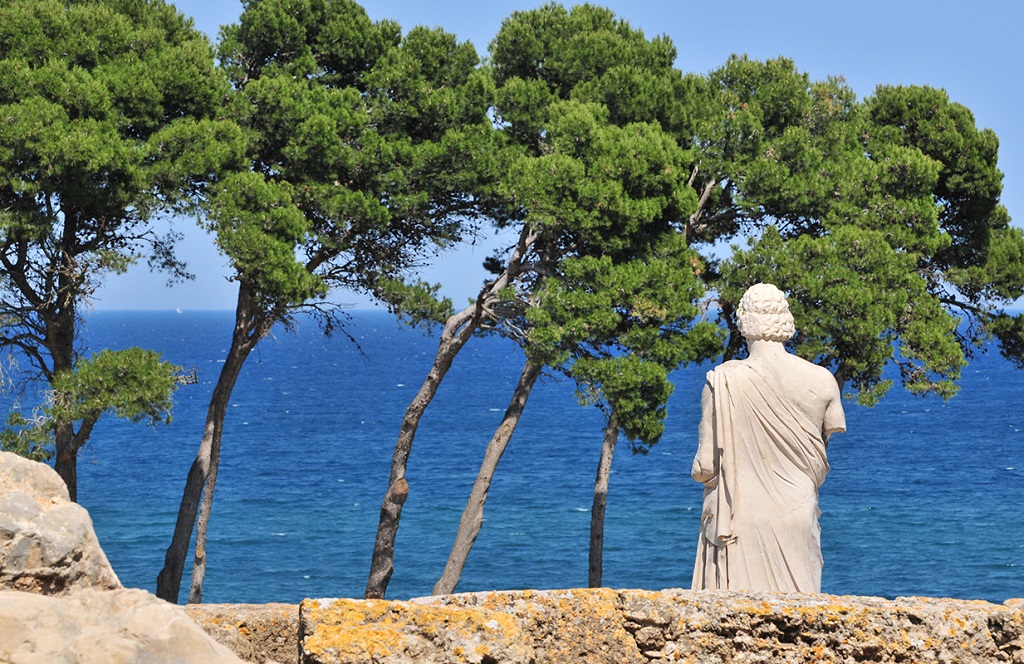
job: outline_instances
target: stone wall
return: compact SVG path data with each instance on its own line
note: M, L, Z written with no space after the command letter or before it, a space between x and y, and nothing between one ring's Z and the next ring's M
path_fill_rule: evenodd
M1024 663L1024 602L1013 600L1004 605L947 599L903 598L891 601L878 598L821 595L591 589L587 590L493 592L417 599L404 602L338 599L305 600L300 607L301 664L456 662L490 664L587 662L616 664L662 662L1001 662Z

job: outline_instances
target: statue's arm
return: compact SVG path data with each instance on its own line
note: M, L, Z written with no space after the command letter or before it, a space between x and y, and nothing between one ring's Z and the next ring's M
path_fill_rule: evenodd
M826 408L822 429L823 439L827 445L830 436L834 433L841 433L846 431L846 423L845 414L842 404L842 398L838 386L833 383L833 393Z
M711 481L717 476L713 421L714 421L714 395L710 384L706 383L702 392L701 401L702 415L698 431L698 449L692 465L691 474L694 480L704 483Z

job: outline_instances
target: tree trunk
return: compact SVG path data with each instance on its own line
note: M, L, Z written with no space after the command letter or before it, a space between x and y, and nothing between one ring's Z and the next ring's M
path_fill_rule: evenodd
M837 385L841 393L845 387L845 383L847 379L846 372L846 365L841 359L837 365L836 369L833 375L837 383Z
M220 446L221 436L217 435L211 448L209 468L203 490L196 529L196 542L188 603L197 604L202 603L202 587L205 576L206 562L206 549L207 535L220 459ZM219 429L223 430L223 424Z
M177 604L181 580L201 497L205 513L201 533L197 535L196 566L202 561L202 572L197 576L200 587L205 571L205 538L215 483L225 416L232 391L246 359L261 337L265 335L271 324L252 310L248 289L243 284L239 290L235 325L232 337L232 343L210 400L201 444L188 474L171 543L166 552L164 565L157 578L157 597ZM201 586L198 591L193 587L190 597L197 595L201 598ZM193 586L197 577L193 574Z
M730 304L719 300L719 304L721 307L721 317L725 322L729 332L727 343L723 355L723 361L727 361L736 358L739 354L745 343L744 339L737 326L734 307Z
M485 455L459 524L458 532L443 573L433 589L433 595L452 594L458 583L467 558L483 524L484 507L495 470L519 421L532 388L540 374L541 366L527 359L511 401L499 426L486 448Z
M77 449L72 422L59 422L55 428L55 452L54 469L64 482L67 488L71 502L77 502Z
M190 467L171 542L165 554L165 564L157 576L156 595L160 598L172 603L177 603L185 560L187 555L203 485L209 466L209 450L212 445L213 434L209 429L211 424L209 414L198 454Z
M451 366L454 359L475 332L479 318L476 304L449 318L441 337L433 365L417 394L406 410L393 455L389 484L382 504L369 575L363 597L369 599L383 599L393 571L394 547L403 506L408 496L409 487L405 477L405 473L413 441L422 415L436 394L442 380Z
M595 481L594 496L591 514L588 585L592 588L597 588L602 586L603 561L604 524L610 473L614 452L620 431L620 427L613 413L606 427L600 458Z
M419 391L405 413L393 456L389 482L381 508L377 533L364 598L371 599L383 599L394 568L394 546L404 503L408 497L409 487L405 474L411 449L420 420L456 356L478 328L487 308L500 291L513 282L522 271L522 260L530 246L536 241L537 236L524 227L504 273L481 291L475 303L447 320L432 367Z
M73 422L57 422L55 428L55 470L64 482L67 488L70 501L77 502L77 453L88 441L97 419L86 419L82 420L78 432L74 431Z
M76 304L70 292L73 285L69 283L70 259L66 253L62 253L62 267L58 279L57 303L52 307L42 307L40 313L46 337L45 345L52 359L52 366L47 377L51 387L55 378L61 373L74 371L76 360L75 345L77 322ZM81 440L74 432L74 421L56 421L54 431L55 454L54 468L67 487L70 500L77 503L77 452L87 440ZM64 242L70 242L66 228Z

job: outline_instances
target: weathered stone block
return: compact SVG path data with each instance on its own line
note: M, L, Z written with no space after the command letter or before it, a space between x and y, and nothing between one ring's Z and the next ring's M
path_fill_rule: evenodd
M337 664L371 661L392 664L411 662L470 662L476 664L504 662L613 662L619 664L675 661L709 663L790 662L1024 662L1024 611L1019 605L995 605L987 602L921 598L885 599L828 595L670 590L659 592L631 590L588 589L584 590L494 592L423 598L402 602L351 600L306 600L300 606L300 661L304 664Z
M294 664L298 658L299 606L294 604L271 603L258 605L250 604L189 604L185 609L190 618L218 642L228 647L243 660L263 664Z

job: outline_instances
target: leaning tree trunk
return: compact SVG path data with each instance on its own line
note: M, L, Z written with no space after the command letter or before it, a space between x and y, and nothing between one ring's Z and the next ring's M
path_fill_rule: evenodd
M478 328L487 308L500 291L512 283L522 271L522 261L527 249L536 241L536 236L524 228L504 273L480 293L475 303L449 318L446 323L432 367L419 391L405 413L393 456L389 482L381 508L377 533L364 597L368 599L383 599L394 568L394 547L403 506L408 496L409 488L405 475L411 449L419 423L454 359Z
M422 416L436 394L442 380L451 366L456 356L469 340L476 329L479 318L478 308L475 303L463 311L450 317L446 323L433 364L421 387L405 412L393 455L389 484L381 507L378 529L372 556L370 572L364 594L366 599L383 599L393 571L394 547L403 506L408 496L409 489L405 474L414 438Z
M605 429L605 433L595 481L594 496L591 514L588 585L592 588L597 588L602 586L603 561L604 524L610 473L614 452L620 431L620 425L612 413Z
M208 528L219 467L221 436L217 435L211 448L209 468L203 490L196 530L196 540L188 603L193 604L202 603L202 587L205 576L206 562L206 545ZM223 431L223 424L219 430Z
M202 497L205 513L201 538L197 536L196 566L202 561L203 572L198 575L200 587L205 570L205 526L209 518L225 416L232 392L243 365L252 350L269 328L269 322L256 319L247 290L243 284L239 291L235 325L232 336L232 343L210 400L201 444L188 474L171 543L166 552L164 565L157 578L157 596L172 603L177 603L184 566ZM189 599L197 593L194 586ZM201 587L198 594L201 598Z
M502 421L486 448L484 458L460 521L456 537L442 576L433 588L433 595L451 594L457 585L470 551L481 529L483 522L484 507L495 470L519 421L532 388L540 374L541 366L527 360Z

